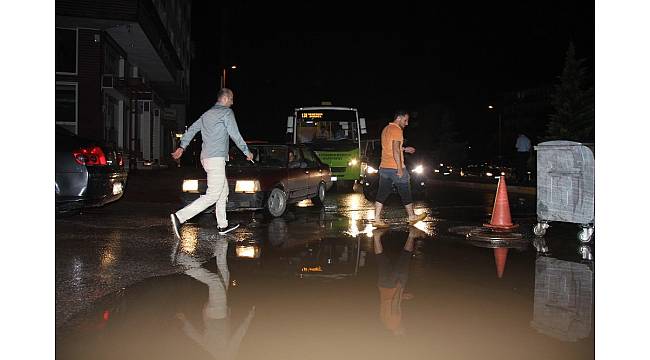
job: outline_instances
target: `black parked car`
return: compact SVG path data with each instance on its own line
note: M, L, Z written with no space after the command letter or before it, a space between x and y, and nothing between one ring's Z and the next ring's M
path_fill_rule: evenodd
M404 161L410 176L411 191L414 197L427 197L428 189L433 171L433 161L430 153L418 150L415 154L404 154ZM374 151L370 151L366 153L364 161L362 164L362 175L360 182L363 187L363 193L366 199L370 201L374 201L378 190L378 183L379 177L378 171L381 160L381 149L380 147ZM396 187L393 187L393 192L397 193Z
M102 142L83 138L57 125L55 140L55 208L57 212L81 209L87 207L101 206L117 200L122 197L127 180L127 172L124 167L122 156L111 146Z

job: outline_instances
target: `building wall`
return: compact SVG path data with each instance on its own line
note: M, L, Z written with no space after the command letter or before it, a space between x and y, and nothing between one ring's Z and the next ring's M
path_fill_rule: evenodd
M103 136L103 123L101 85L101 71L102 55L101 42L95 43L95 35L100 35L100 31L94 30L79 29L79 52L78 57L79 61L78 68L79 94L78 93L79 105L79 120L78 129L79 135L87 137L101 139Z
M56 0L56 27L77 29L76 72L56 75L57 90L67 94L56 97L65 101L57 101L57 110L63 105L62 119L70 119L70 87L76 87L76 125L65 124L81 136L113 142L126 151L130 151L141 160L160 160L173 150L173 134L185 120L185 107L189 97L189 67L191 58L190 27L191 2L179 0L78 0ZM137 58L129 59L130 53L122 38L113 38L109 30L123 23L135 23L142 28L155 50L150 60L164 65L172 74L175 82L157 83L151 79L135 84L129 81L131 66L138 67ZM120 73L106 55L109 48L114 50L125 66L123 79L111 88L102 88L102 76L110 72L120 79ZM149 115L138 111L138 104L148 100L151 105ZM178 114L176 119L169 119L168 113ZM154 109L158 111L159 116L154 120Z
M101 31L89 29L78 29L77 62L77 75L56 75L56 82L68 82L77 84L77 133L81 136L101 139L103 135L102 115L101 72L101 60L102 54L101 45L101 41L95 42L95 35L99 35Z

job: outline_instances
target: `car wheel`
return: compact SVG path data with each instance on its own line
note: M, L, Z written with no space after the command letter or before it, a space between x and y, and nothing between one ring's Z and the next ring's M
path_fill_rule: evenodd
M282 189L278 188L274 188L269 194L267 198L266 203L265 209L268 213L274 217L279 217L283 215L286 209L287 205L287 195Z
M325 198L326 194L325 184L321 182L318 187L317 196L313 197L312 200L314 204L322 206L324 203Z

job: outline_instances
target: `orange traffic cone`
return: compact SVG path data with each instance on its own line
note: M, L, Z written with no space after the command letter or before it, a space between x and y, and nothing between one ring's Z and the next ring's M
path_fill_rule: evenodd
M506 260L507 258L508 248L494 248L494 255L497 271L498 278L502 278L505 268Z
M500 176L499 180L490 224L484 224L485 227L496 230L508 230L516 228L518 225L512 223L507 192L507 188L505 178L504 176Z

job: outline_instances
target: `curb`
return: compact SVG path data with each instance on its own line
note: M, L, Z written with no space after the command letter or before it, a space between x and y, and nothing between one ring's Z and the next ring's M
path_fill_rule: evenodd
M441 185L445 185L465 188L474 189L492 190L496 191L497 187L497 183L486 183L466 182L460 181L438 180L429 180L429 184ZM508 192L533 195L536 195L536 188L528 186L515 186L507 185Z

